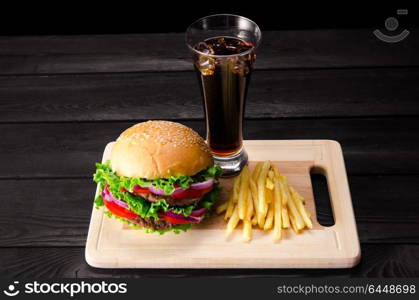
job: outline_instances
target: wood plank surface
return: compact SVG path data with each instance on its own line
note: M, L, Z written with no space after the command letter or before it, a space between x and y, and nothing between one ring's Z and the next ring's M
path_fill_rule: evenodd
M56 276L63 277L224 276L244 277L279 276L419 276L418 187L418 106L416 101L419 58L417 51L419 40L414 34L400 44L387 44L377 40L372 34L372 29L330 30L265 32L249 92L247 115L246 138L258 139L313 138L339 139L343 147L359 234L362 243L363 259L355 269L341 270L101 270L88 267L84 258L84 247L95 185L89 178L94 171L93 162L99 160L105 144L116 137L122 130L139 120L158 118L179 120L203 134L202 105L189 54L183 43L183 34L0 37L0 190L0 220L1 225L0 248L0 274L6 277ZM324 203L325 191L320 194L318 214L320 220L330 221L331 215Z
M43 247L47 246L58 247L84 246L86 239L96 185L89 177L85 179L54 179L0 180L1 199L0 214L2 233L0 237L0 247ZM419 193L418 175L403 176L399 175L390 175L358 176L349 176L349 181L360 241L364 243L419 243L419 202L416 197ZM327 207L327 191L322 191L316 199L318 220L328 220L332 217Z
M122 278L131 277L135 278L150 277L200 277L204 276L241 278L248 277L283 277L287 276L316 277L330 276L343 277L419 277L419 245L361 244L363 258L358 266L352 269L308 269L304 270L282 269L259 270L247 269L216 269L212 270L206 269L189 270L185 269L128 269L116 270L98 269L88 266L84 258L84 247L46 248L0 248L0 274L8 278L32 278L37 277L50 278L54 277L77 278L97 277L104 278Z
M194 72L161 73L109 74L30 76L0 76L0 122L37 122L80 121L117 121L143 119L203 119L202 100ZM256 71L252 79L246 106L246 116L253 119L290 118L357 117L362 116L406 116L419 114L416 96L419 92L417 81L419 77L419 68L385 68L379 69L327 70L284 70Z
M173 33L169 34L136 34L112 35L55 36L0 37L0 74L31 74L121 72L192 70L190 55L184 43L184 33ZM258 51L258 56L256 68L267 69L317 68L395 66L411 66L419 64L419 56L416 50L419 45L419 39L412 34L403 42L395 44L384 43L375 37L372 29L332 30L310 30L264 31L261 45Z
M374 174L393 173L410 174L419 172L419 161L417 157L419 124L414 116L410 118L327 119L321 120L316 119L298 120L250 120L246 122L245 139L333 139L340 142L344 152L348 174ZM103 150L107 143L116 139L122 131L135 123L121 122L87 123L6 124L0 125L1 138L0 157L0 178L69 177L83 177L90 176L94 171L94 162L100 161ZM185 125L190 126L202 134L204 130L204 121L182 121Z

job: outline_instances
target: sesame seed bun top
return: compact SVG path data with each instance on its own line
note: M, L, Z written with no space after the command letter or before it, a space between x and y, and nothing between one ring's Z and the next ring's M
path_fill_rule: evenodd
M112 148L111 157L111 167L119 176L132 177L137 177L149 179L166 178L176 175L182 175L191 176L213 165L214 163L210 150L204 140L193 130L179 123L167 121L148 121L134 125L123 132L119 137Z

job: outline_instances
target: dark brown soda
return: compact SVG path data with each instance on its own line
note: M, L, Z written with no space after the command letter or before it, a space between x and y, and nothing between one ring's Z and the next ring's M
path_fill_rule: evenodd
M214 154L220 156L227 156L237 153L242 147L242 129L246 96L255 57L252 44L233 37L213 37L195 45L195 49L201 52L210 54L210 55L198 54L195 60L195 67L198 77L203 98L206 120L206 128L208 145ZM211 55L225 55L225 57L215 57Z

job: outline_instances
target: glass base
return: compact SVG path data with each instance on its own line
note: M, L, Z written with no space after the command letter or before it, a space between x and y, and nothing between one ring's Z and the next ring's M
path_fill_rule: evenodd
M243 168L248 162L248 156L243 147L242 150L236 154L229 156L221 156L213 155L215 164L216 164L220 165L223 171L223 173L222 177L231 177L236 175L241 172Z

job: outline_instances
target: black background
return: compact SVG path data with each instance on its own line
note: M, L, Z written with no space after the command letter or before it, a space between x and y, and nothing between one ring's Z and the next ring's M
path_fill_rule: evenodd
M419 19L411 4L404 2L379 3L346 1L320 5L316 3L297 1L288 2L284 1L236 1L226 2L204 1L200 0L189 3L178 1L163 2L159 1L152 2L136 1L130 4L119 2L91 4L78 4L74 2L56 2L52 4L26 4L14 2L3 7L0 17L0 35L81 34L132 33L163 32L183 32L187 26L195 20L206 15L218 13L231 13L245 16L257 22L263 30L298 29L343 28L372 28L383 27L385 18L392 16L397 17L400 22L400 28L418 25ZM399 8L410 8L408 16L397 16L395 11Z
M129 6L123 2L99 3L95 6L61 1L50 4L15 2L0 5L0 35L0 40L0 276L13 278L44 277L197 277L204 276L252 278L259 277L307 276L342 277L419 277L419 139L419 105L417 100L419 69L417 14L412 4L392 3L388 5L342 1L329 5L276 1L276 5L260 0L255 0L250 4L240 0L230 4L199 0L194 5L177 2L136 2ZM240 14L255 20L263 29L263 39L249 91L244 135L246 139L270 140L285 139L332 139L340 142L343 149L362 252L362 261L353 269L99 269L88 266L85 260L85 247L95 187L92 177L95 162L100 161L104 145L135 123L150 119L165 119L181 122L204 135L203 107L192 64L180 32L196 19L209 14L222 12ZM411 33L403 42L391 44L382 42L373 35L373 29L383 27L385 19L396 14L398 8L409 8L409 15L396 17L401 24L397 33L406 27ZM326 189L316 192L317 217L320 222L334 217L326 207L328 193ZM150 32L164 32L160 34L140 34Z

